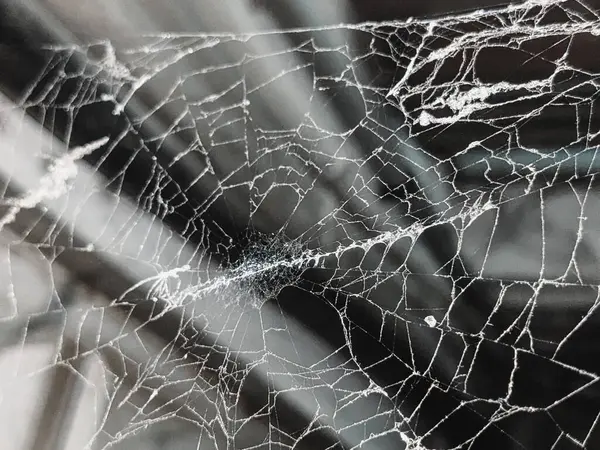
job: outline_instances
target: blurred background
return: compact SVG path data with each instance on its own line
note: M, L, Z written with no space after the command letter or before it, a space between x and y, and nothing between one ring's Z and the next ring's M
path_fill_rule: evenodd
M600 197L597 193L597 87L600 19L595 2L559 1L500 2L467 0L195 1L0 1L0 208L0 449L451 449L599 449L598 333Z

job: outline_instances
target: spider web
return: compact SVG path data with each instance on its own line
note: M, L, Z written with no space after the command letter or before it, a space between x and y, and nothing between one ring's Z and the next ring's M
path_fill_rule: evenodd
M197 448L320 448L314 439L323 439L333 448L594 448L598 443L597 365L592 348L600 292L595 261L598 216L596 95L598 68L577 50L577 44L595 42L600 31L600 17L582 2L540 0L450 17L241 34L160 34L45 48L46 67L17 105L4 107L15 140L3 148L9 158L34 160L44 175L22 186L22 194L4 196L3 228L11 226L30 209L41 208L50 219L50 229L38 236L27 226L8 248L37 248L50 268L64 252L104 259L126 271L128 285L108 300L68 305L60 295L42 313L66 310L58 336L60 349L49 367L67 367L95 388L107 406L87 447L113 447L149 426L178 415L194 426ZM33 115L51 132L65 125L59 137L66 145L27 152L23 147L25 113ZM97 125L97 140L78 142L77 127L92 129L90 107L111 117L109 132ZM174 314L178 319L166 344L146 334L151 324ZM101 384L77 364L110 353L121 369L100 360ZM11 322L23 317L20 297L14 295ZM129 355L131 342L144 349L145 362ZM142 306L150 309L146 321L132 316ZM124 319L108 319L114 311L125 311ZM65 349L68 334L77 349ZM120 413L127 425L112 423Z

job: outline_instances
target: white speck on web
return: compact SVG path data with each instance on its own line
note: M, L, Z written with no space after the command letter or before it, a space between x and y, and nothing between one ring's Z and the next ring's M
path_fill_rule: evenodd
M424 319L426 324L430 327L435 327L437 323L436 319L432 316L430 316L432 315L428 316Z

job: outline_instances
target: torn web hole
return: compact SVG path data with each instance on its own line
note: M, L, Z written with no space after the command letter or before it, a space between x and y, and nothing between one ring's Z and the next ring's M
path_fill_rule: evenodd
M92 253L106 254L134 268L130 285L97 311L150 307L151 313L140 326L149 329L160 318L180 314L171 336L145 364L128 359L120 341L133 334L144 343L143 330L120 332L74 356L79 358L108 348L138 377L127 389L105 388L111 414L102 419L92 441L101 447L121 442L153 422L179 414L198 428L200 448L309 448L325 444L347 448L593 448L597 443L597 364L592 356L599 285L594 263L599 205L596 193L596 67L577 50L597 40L599 18L581 2L535 2L448 18L249 34L160 34L121 41L46 47L47 65L18 106L35 115L73 150L54 156L48 173L67 167L58 184L73 181L50 199L40 194L9 201L8 226L21 211L54 199L83 218L93 196L107 196L114 208L130 200L133 212L116 235L103 230L89 242ZM125 249L130 235L144 236L155 221L167 223L174 232L142 238L139 254ZM77 182L79 159L104 176L102 187ZM161 390L182 399L172 411L156 403ZM133 410L122 431L113 423L116 412ZM57 230L35 243L56 248ZM60 212L53 220L61 233L76 233L63 227ZM104 366L118 386L118 370ZM115 218L106 215L106 231Z

